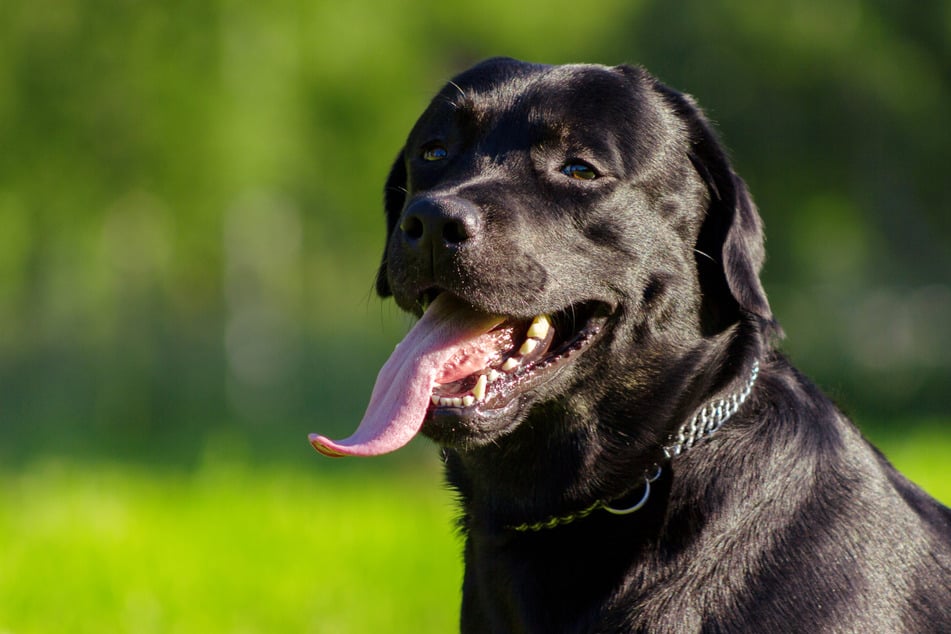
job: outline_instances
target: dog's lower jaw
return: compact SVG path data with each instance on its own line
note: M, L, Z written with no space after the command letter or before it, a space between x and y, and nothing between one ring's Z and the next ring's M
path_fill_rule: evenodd
M452 413L431 410L427 416L420 433L439 445L446 456L450 452L457 451L466 453L496 442L500 438L509 434L521 424L519 402L513 401L500 408L481 415L474 414L462 419Z

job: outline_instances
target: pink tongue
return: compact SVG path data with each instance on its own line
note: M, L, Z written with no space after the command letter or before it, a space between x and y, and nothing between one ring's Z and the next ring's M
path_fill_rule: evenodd
M444 367L460 349L501 322L503 318L475 312L447 293L443 293L436 298L422 317L399 344L380 370L365 414L355 433L343 440L335 441L317 434L311 434L308 439L317 451L331 457L354 456L375 456L399 449L410 441L422 426L430 401L431 392L438 378L445 382Z

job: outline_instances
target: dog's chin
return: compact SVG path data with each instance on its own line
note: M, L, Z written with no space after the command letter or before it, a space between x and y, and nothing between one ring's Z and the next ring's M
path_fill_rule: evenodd
M516 401L497 409L487 410L476 408L431 407L428 413L420 433L443 447L453 449L462 452L487 445L508 434L518 426L522 419L523 408L520 402Z
M462 451L492 443L514 430L522 421L534 405L557 399L567 388L579 360L602 340L611 323L612 307L598 300L578 303L558 312L529 320L509 319L499 328L511 341L511 347L487 366L451 383L439 385L434 389L421 433L442 446Z

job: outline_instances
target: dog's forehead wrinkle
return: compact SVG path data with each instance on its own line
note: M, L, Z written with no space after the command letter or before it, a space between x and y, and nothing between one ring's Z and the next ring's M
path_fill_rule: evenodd
M504 76L487 83L477 74L480 83L470 84L463 78L458 78L454 84L448 84L440 97L451 105L457 126L475 125L481 134L498 131L512 143L511 133L529 130L534 138L525 144L544 145L554 142L580 153L611 154L612 159L621 160L628 144L649 147L655 145L655 129L664 127L656 111L657 105L642 97L646 90L643 82L636 82L598 65L574 65L566 67L535 67L526 75ZM629 154L643 153L645 148L637 147L638 152L625 152Z

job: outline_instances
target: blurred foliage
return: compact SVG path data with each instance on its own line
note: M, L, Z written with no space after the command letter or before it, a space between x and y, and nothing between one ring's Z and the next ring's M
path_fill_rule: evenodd
M946 174L951 136L951 4L942 0L907 3L849 0L795 2L612 0L588 6L562 0L486 1L474 5L398 0L148 3L132 0L5 0L0 9L0 460L42 452L143 451L186 457L197 453L211 432L255 437L255 450L306 451L305 431L346 432L360 417L377 367L409 322L371 294L382 241L381 188L387 169L416 116L445 79L481 57L504 54L542 62L642 63L667 83L694 94L717 123L766 220L770 257L764 279L794 359L863 420L947 415L951 401L951 191Z

